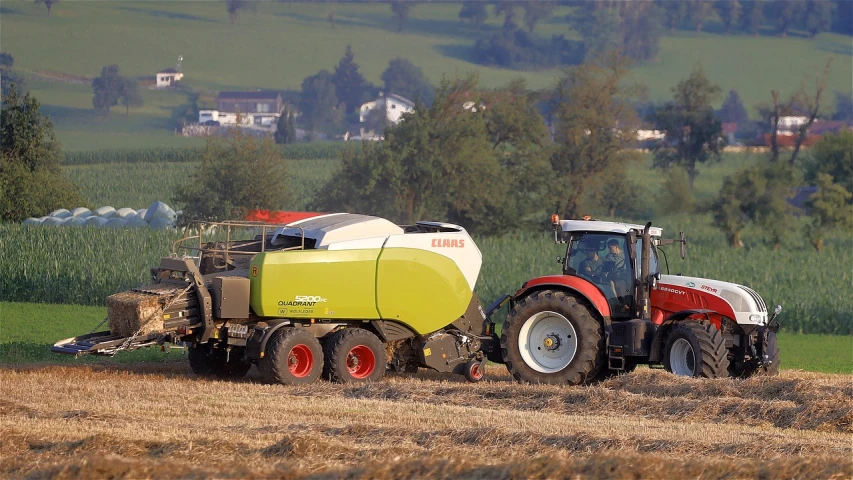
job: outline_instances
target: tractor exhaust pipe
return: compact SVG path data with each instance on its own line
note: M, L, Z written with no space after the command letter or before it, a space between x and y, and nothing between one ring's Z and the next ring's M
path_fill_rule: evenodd
M640 274L640 282L638 294L636 318L649 319L650 315L649 307L650 301L650 283L651 285L650 270L651 240L650 229L652 224L649 221L645 226L642 235L641 269Z

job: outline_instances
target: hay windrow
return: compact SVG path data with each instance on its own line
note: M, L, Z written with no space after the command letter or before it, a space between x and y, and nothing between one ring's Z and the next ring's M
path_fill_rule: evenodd
M164 327L162 300L160 296L146 293L128 291L111 295L106 299L109 331L115 335L126 337L136 334L143 335L163 331Z

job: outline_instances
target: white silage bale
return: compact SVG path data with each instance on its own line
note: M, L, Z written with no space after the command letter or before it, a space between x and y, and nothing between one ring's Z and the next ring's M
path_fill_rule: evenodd
M126 219L127 221L127 227L132 228L147 228L148 224L145 220L137 215L135 215Z
M137 215L140 219L145 220L145 216L147 212L148 208L144 208L137 211Z
M57 226L62 224L64 220L64 219L59 217L49 216L49 217L45 219L42 223L42 225L47 226Z
M163 229L174 228L175 224L172 220L162 217L155 218L148 224L150 229Z
M109 221L107 218L96 216L91 216L86 219L85 225L88 226L98 227L102 227Z
M120 218L128 219L131 216L135 216L137 211L131 208L124 207L117 210L116 211L116 216Z
M73 217L67 218L64 224L66 226L84 226L86 225L87 217Z
M127 226L127 222L124 218L115 217L110 219L104 224L104 228L115 228L113 229L123 228Z
M61 209L53 210L55 211L51 212L49 216L57 218L66 218L71 216L72 215L70 211L66 209L62 208Z
M92 214L108 219L115 215L115 211L114 207L110 206L103 206L96 209Z
M163 218L173 222L177 219L176 213L166 204L160 201L156 201L148 207L144 218L149 224L156 218Z
M83 207L76 207L78 208L74 208L71 212L72 217L80 217L85 218L91 216L92 214L91 210L87 208Z
M41 220L37 218L31 217L24 220L23 225L37 225L35 226L41 225Z

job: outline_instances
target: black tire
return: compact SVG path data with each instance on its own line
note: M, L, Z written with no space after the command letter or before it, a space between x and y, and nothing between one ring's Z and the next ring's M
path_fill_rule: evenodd
M502 356L508 370L518 382L577 385L594 379L604 364L602 356L604 345L603 328L587 305L576 298L561 291L543 290L521 298L510 312L503 326L501 341ZM521 346L529 341L536 342L536 350L529 343L523 352ZM554 324L554 328L550 330L548 326Z
M677 375L708 378L719 378L728 376L729 364L728 353L723 335L713 324L706 320L686 320L673 326L668 333L663 359L666 370Z
M323 352L319 341L309 332L300 328L292 327L284 327L274 333L267 344L264 357L260 360L258 365L265 381L269 383L278 383L286 385L308 384L317 380L322 372L323 360Z
M208 345L190 347L188 353L188 360L193 373L201 377L206 377L228 379L235 379L245 377L252 365L241 358L237 359L237 354L232 353L230 361L228 361L228 355L224 351L215 349L211 351Z
M472 383L476 383L482 381L485 376L485 360L471 359L466 363L464 371L464 375L466 380Z
M323 378L338 383L350 383L373 382L381 380L386 370L386 360L384 346L377 336L369 331L359 328L346 328L332 334L324 343L325 362L323 368Z

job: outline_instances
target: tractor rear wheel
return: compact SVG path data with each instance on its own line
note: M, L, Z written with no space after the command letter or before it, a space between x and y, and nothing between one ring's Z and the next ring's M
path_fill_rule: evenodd
M323 358L322 348L318 340L309 332L300 328L290 327L285 327L275 332L267 345L265 355L259 362L259 368L265 380L270 383L280 383L286 385L308 384L317 380L322 372Z
M358 328L347 328L334 333L324 342L325 362L322 377L337 383L353 383L379 381L384 376L386 368L385 351L382 343L376 335L364 329Z
M668 335L664 353L664 365L667 371L682 376L712 378L728 377L729 363L725 341L721 332L712 324L708 321L686 320L673 326Z
M576 385L593 380L604 365L599 357L604 348L603 330L590 308L576 298L561 291L544 290L536 292L519 300L509 314L503 326L501 341L502 356L508 370L516 380L525 382Z
M188 358L190 366L194 374L201 377L209 377L227 379L231 378L235 379L244 377L251 368L251 364L246 362L241 359L231 358L230 362L225 351L215 349L211 351L208 345L202 346L193 346L188 349Z

